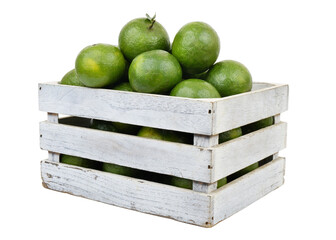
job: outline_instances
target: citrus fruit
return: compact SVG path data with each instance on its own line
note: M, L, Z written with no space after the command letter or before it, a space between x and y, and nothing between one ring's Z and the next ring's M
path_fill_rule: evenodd
M78 166L89 168L93 165L92 164L91 165L90 160L79 157L67 155L63 155L62 153L60 160L61 163L63 163Z
M137 135L141 137L150 138L160 140L168 141L172 142L187 143L192 143L192 135L190 134L183 133L169 130L165 130L147 127L142 127L139 131Z
M117 131L118 132L127 134L136 135L138 132L140 128L140 127L135 125L123 123L117 122L113 122L113 124L115 127Z
M184 97L191 98L219 98L221 97L216 88L209 83L203 80L199 79L186 79L188 80L184 80L175 86L172 90L170 94L172 96Z
M274 124L274 120L273 116L271 117L270 117L254 122L244 126L242 128L244 134L247 134L260 129L270 126Z
M157 49L160 49L168 51L170 50L170 42L168 34L164 28L160 23L155 20L155 16L151 19L147 14L147 18L138 18L131 21L126 24L122 29L119 35L119 46L126 59L131 62L135 57L144 52Z
M232 181L252 171L259 167L259 163L257 162L244 168L228 176L229 180Z
M233 95L250 91L252 88L252 78L250 73L246 67L242 64L236 61L230 60L226 60L217 63L213 66L212 66L207 75L206 80L214 86L218 91L222 97Z
M104 44L94 44L83 49L78 55L76 59L75 66L76 72L80 82L82 82L85 86L98 88L101 87L105 87L116 82L120 81L124 74L126 66L125 60L120 50L116 47L112 45Z
M183 79L200 79L205 80L207 76L208 70L206 71L201 73L193 74L183 73Z
M159 93L163 94L168 92L178 83L182 80L182 71L181 67L179 63L174 56L167 52L162 50L154 50L145 52L137 56L132 62L129 69L129 81L133 89L139 92L150 93Z
M238 128L232 129L230 130L219 134L219 143L222 143L239 137L242 136L242 130L239 126Z
M125 61L126 65L125 66L125 70L123 76L122 76L120 81L123 82L127 82L129 81L128 74L130 64L126 59Z
M69 85L79 86L83 86L85 85L81 83L78 78L76 72L74 68L73 70L71 70L64 75L60 83L60 84Z
M189 189L192 189L192 180L181 178L173 176L171 179L171 185L178 187Z
M137 172L137 170L132 168L122 166L110 163L105 163L105 161L102 165L102 169L103 171L112 173L126 176L130 176L131 177L136 176Z
M117 122L113 122L113 124L117 130L118 132L128 134L133 134L131 135L137 134L140 128L139 126L128 124ZM134 92L129 82L123 82L112 88L115 90L123 91L127 91Z
M123 82L119 84L112 89L122 91L127 91L134 92L134 91L129 82Z
M201 73L205 71L214 64L219 54L220 48L220 41L218 36L216 32L212 27L205 23L201 22L192 22L183 26L178 32L175 37L173 41L172 48L172 54L177 58L181 65L183 69L183 71L190 74Z
M137 135L138 136L148 138L160 140L164 140L164 137L163 130L158 129L154 128L146 127L142 127L139 131Z
M248 166L243 169L239 171L238 170L238 175L241 176L245 174L254 170L259 167L259 166L258 162L257 162L253 164Z
M219 188L225 185L226 183L227 185L227 178L225 177L217 181L217 188Z
M92 128L100 130L113 132L117 132L117 130L115 126L114 126L112 122L100 120L92 119L91 125L91 129Z

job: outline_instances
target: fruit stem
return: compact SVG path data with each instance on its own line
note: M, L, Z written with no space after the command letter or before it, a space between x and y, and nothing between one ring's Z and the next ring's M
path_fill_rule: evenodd
M156 20L155 21L156 16L156 12L153 17L150 17L147 13L146 16L148 20L149 20L151 24L148 28L149 29L151 29L153 26Z

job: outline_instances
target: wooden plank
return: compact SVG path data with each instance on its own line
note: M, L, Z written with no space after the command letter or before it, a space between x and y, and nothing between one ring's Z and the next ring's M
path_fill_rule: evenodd
M55 124L47 122L40 122L40 134L42 135L40 143L41 148L50 151L87 158L89 159L112 163L121 165L180 177L205 182L210 182L212 169L207 168L211 162L211 149L207 149L191 145L169 142L110 132L93 129L60 124Z
M214 170L212 178L212 182L216 181L250 165L260 160L280 151L286 147L286 143L287 123L283 122L279 123L251 133L221 144L213 148L213 161Z
M278 114L274 116L274 124L276 124L280 122L281 121L280 116L280 114ZM278 158L279 156L279 152L277 152L273 154L273 160Z
M211 147L219 144L219 136L217 135L210 136L198 135L195 134L194 137L194 144L195 146L204 147ZM193 185L192 187L194 191L208 193L213 191L217 189L217 181L213 183L206 183L197 181L193 181ZM207 167L210 169L214 168L210 165Z
M195 146L204 147L211 147L217 145L219 142L219 136L217 135L209 136L203 135L199 135L195 134L194 137L194 144Z
M217 188L217 182L211 183L207 183L195 181L193 181L192 189L197 192L208 193L209 193L216 190Z
M47 114L47 118L49 122L56 123L60 122L59 121L59 115L56 113L52 113L48 112Z
M48 157L49 161L58 162L60 162L60 154L55 152L49 151L48 152ZM56 113L52 113L48 112L47 115L48 122L54 123L58 123L59 121L59 115ZM40 139L42 139L42 134L40 134Z
M212 131L212 103L213 99L195 99L174 97L162 95L149 94L120 91L105 89L97 89L82 87L57 84L58 83L45 83L39 85L39 109L42 111L53 112L68 115L112 121L122 122L137 125L153 127L200 134L210 135Z
M274 87L276 84L261 82L254 82L252 86L252 90L250 91L254 91L267 88Z
M265 118L276 115L287 110L288 108L288 85L276 85L268 88L264 88L250 92L227 97L226 98L218 99L214 104L214 123L212 135L221 133Z
M278 114L274 116L274 124L276 124L280 122L281 121L280 118L280 114Z
M274 190L284 183L284 178L285 158L278 158L270 162L259 168L224 186L211 194L214 197L213 202L214 224L227 218Z
M41 168L43 184L46 188L79 196L109 204L118 206L138 211L162 216L188 223L204 226L210 226L212 221L210 214L211 199L208 195L181 188L166 185L104 172L59 163L55 163L47 161L41 161Z
M277 85L265 83L253 83L253 91L219 99L196 99L173 97L161 95L139 93L102 89L96 89L83 87L63 85L55 83L44 83L39 85L39 107L41 111L53 112L68 115L90 118L95 118L110 121L115 121L138 125L174 130L206 135L214 135L263 118L274 115L287 110L288 94L288 85Z

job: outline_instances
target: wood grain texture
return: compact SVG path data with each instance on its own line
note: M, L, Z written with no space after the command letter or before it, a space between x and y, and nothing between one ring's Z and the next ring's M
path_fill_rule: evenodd
M281 122L276 124L259 130L224 143L220 144L213 148L213 165L214 171L212 177L212 182L216 181L250 165L278 152L286 147L287 123Z
M206 227L210 227L239 211L283 184L284 169L285 163L284 158L278 158L208 194L198 192L157 183L79 167L65 164L46 161L41 161L41 174L43 182L43 186L50 189L75 195L109 204L143 212L162 216L174 219L180 221Z
M195 146L204 147L211 147L217 145L219 142L219 136L217 135L210 136L204 135L199 135L195 134L194 137L194 144Z
M172 130L202 134L210 135L212 126L212 100L183 98L160 95L129 92L104 89L96 89L76 86L62 85L54 83L39 84L39 108L41 111L54 112L67 115L105 120L110 121L115 121L143 126L153 127Z
M241 177L211 193L214 198L213 201L213 211L214 215L213 225L229 217L277 188L284 183L284 178L285 158L278 158L257 169Z
M259 89L254 91L222 98L214 103L214 123L212 135L227 131L268 117L276 115L285 111L288 109L288 85L276 85L271 87Z
M219 141L219 136L217 135L210 136L198 135L195 134L194 137L194 145L197 146L202 147L206 147L206 148L218 145ZM209 183L201 182L197 181L193 181L192 189L195 191L200 192L208 193L213 191L217 189L217 182ZM213 166L209 165L208 168L212 170Z
M162 216L188 223L204 226L208 226L212 220L210 211L211 199L208 195L181 188L166 185L103 172L59 163L55 163L47 161L41 161L41 169L43 184L46 188L79 196L109 204L143 212Z
M214 135L282 112L287 110L288 100L288 85L260 83L253 83L253 91L224 98L202 99L196 99L175 97L160 95L120 91L105 89L96 89L76 86L62 85L55 83L44 83L39 85L39 109L42 111L53 112L67 115L105 120L122 122L131 124L186 132L203 135Z
M281 121L280 116L280 114L278 114L274 116L274 124L276 124L280 122ZM273 154L273 160L277 158L278 158L279 154L278 152L277 152Z
M110 132L61 124L55 124L47 122L40 122L40 133L42 136L40 139L40 145L42 149L55 152L111 163L166 174L203 182L210 182L212 169L208 167L211 162L211 149L204 148L191 145L170 142Z
M58 162L60 162L60 154L56 152L48 151L48 157L49 161ZM47 115L48 122L55 123L59 123L59 115L56 113L52 113L48 112ZM40 134L40 139L42 139L42 134Z

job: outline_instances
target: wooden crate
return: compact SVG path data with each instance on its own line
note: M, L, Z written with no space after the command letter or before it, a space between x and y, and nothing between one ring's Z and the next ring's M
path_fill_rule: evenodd
M48 113L48 120L40 123L40 145L42 149L49 151L49 159L41 162L41 168L43 185L47 188L143 212L167 217L184 222L206 227L210 227L240 210L283 184L284 178L285 159L278 156L278 152L286 147L287 124L280 121L280 114L288 109L288 86L282 84L254 83L251 92L218 99L192 99L140 93L62 85L55 83L39 83L39 109ZM87 128L83 122L76 126L70 125L65 121L77 121L81 118L58 119L59 114L126 123L185 132L194 134L194 145L169 142ZM60 154L67 154L95 160L193 180L193 190L184 189L168 185L60 163L59 158ZM218 134L225 131L251 123L275 115L275 124L224 143L218 145ZM217 181L269 156L274 156L272 161L245 175L217 189Z

